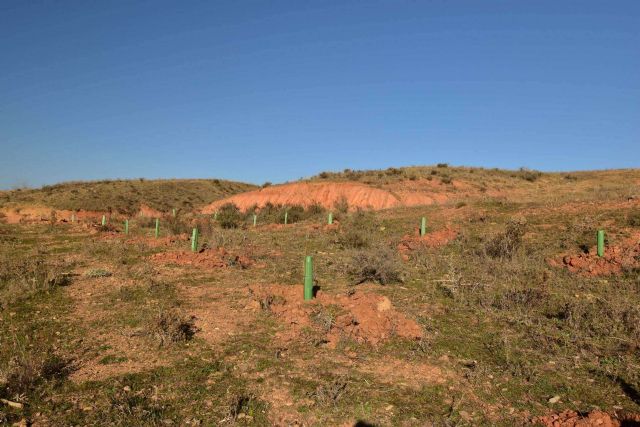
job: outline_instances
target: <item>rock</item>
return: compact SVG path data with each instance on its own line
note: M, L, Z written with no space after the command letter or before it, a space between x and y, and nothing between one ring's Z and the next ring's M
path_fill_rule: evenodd
M382 296L380 301L377 305L377 311L381 312L388 311L392 308L391 301L386 296Z
M556 395L557 396L554 396L549 399L548 400L549 403L554 404L560 401L560 396Z

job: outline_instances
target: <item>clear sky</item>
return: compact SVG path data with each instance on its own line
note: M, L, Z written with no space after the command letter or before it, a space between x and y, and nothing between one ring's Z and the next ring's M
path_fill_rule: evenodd
M640 166L640 1L522 1L516 0L350 1L44 1L4 0L0 2L0 188L74 180L145 177L149 178L216 177L259 183L291 180L329 170L377 168L447 162L456 165L567 170Z

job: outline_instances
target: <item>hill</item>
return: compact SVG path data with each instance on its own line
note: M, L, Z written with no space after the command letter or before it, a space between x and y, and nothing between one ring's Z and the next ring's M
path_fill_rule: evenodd
M109 211L131 214L146 206L152 209L166 212L173 208L188 210L198 209L213 201L256 188L251 184L215 179L206 179L154 180L139 179L135 180L108 180L89 182L70 182L44 186L39 189L21 189L0 193L0 207L17 206L39 206L63 210Z
M507 170L461 167L450 167L444 163L434 166L410 167L363 171L324 172L316 176L291 183L270 186L216 200L203 209L203 213L210 213L227 203L232 203L242 209L269 204L289 206L298 205L307 207L316 203L330 209L342 202L352 208L369 208L374 210L448 203L457 203L471 199L495 198L521 202L541 201L556 202L579 198L589 197L589 189L598 187L603 199L637 195L640 173L636 170L613 170L578 172L546 173L526 169Z

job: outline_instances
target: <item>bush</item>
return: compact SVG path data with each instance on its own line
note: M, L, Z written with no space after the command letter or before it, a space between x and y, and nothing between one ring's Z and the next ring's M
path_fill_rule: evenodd
M197 331L195 324L195 316L186 317L175 310L161 310L149 321L148 330L149 334L159 342L159 346L169 345L173 343L184 342L192 339Z
M377 227L377 221L373 212L367 212L359 210L349 217L349 218L340 229L338 237L336 242L343 248L358 249L369 247Z
M628 225L632 226L633 227L640 227L640 210L636 211L634 211L629 214L627 221Z
M487 255L492 258L511 259L522 243L522 237L525 231L525 222L523 221L513 220L508 223L504 232L497 235L485 244L484 250Z
M369 281L378 283L384 285L403 282L402 269L402 265L396 252L386 247L379 247L372 250L361 251L356 252L351 258L347 267L347 272L353 279L355 285Z
M452 182L452 178L450 176L446 175L441 177L441 183L444 184L451 184Z
M231 203L226 203L219 208L218 215L218 221L221 227L226 229L237 228L240 224L243 218L239 209L235 204Z
M63 358L52 351L37 351L31 350L22 352L10 360L5 370L4 381L0 385L0 397L9 398L19 395L31 393L39 386L48 381L58 381L64 379L74 370L70 359Z
M334 204L334 208L338 213L342 213L345 214L348 212L349 208L349 204L347 199L344 195L340 197L339 197Z
M525 168L520 168L520 169L516 174L512 175L512 176L520 178L530 182L534 182L535 181L542 176L542 173L538 171L532 170Z
M438 163L437 166L439 168L448 168L448 163Z
M169 232L173 235L187 234L191 232L191 228L189 223L183 221L182 215L178 212L175 217L172 216L167 219L167 223L166 225Z

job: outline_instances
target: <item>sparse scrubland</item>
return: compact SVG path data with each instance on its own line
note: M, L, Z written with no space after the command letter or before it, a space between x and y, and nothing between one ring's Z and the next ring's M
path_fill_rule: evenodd
M342 198L333 204L267 205L244 209L227 203L204 215L199 210L214 200L254 187L241 184L219 184L177 181L148 194L139 189L140 182L117 181L107 200L78 195L94 184L67 184L46 189L4 193L5 207L36 205L56 209L112 211L106 228L90 218L70 222L54 217L11 223L0 220L0 424L69 425L317 425L533 425L586 416L632 425L640 407L640 170L543 174L530 170L508 171L438 166L360 172L322 173L307 182L357 182L395 192L412 190L447 195L431 204L378 210L356 209ZM162 212L159 238L154 238L154 218L130 218L130 233L125 236L122 222L140 203ZM303 302L303 256L314 256L315 299ZM606 230L606 257L594 256L597 229ZM189 237L194 226L200 231L197 252L191 252ZM420 237L417 230L422 216L427 217L427 235ZM327 225L329 211L336 221Z

